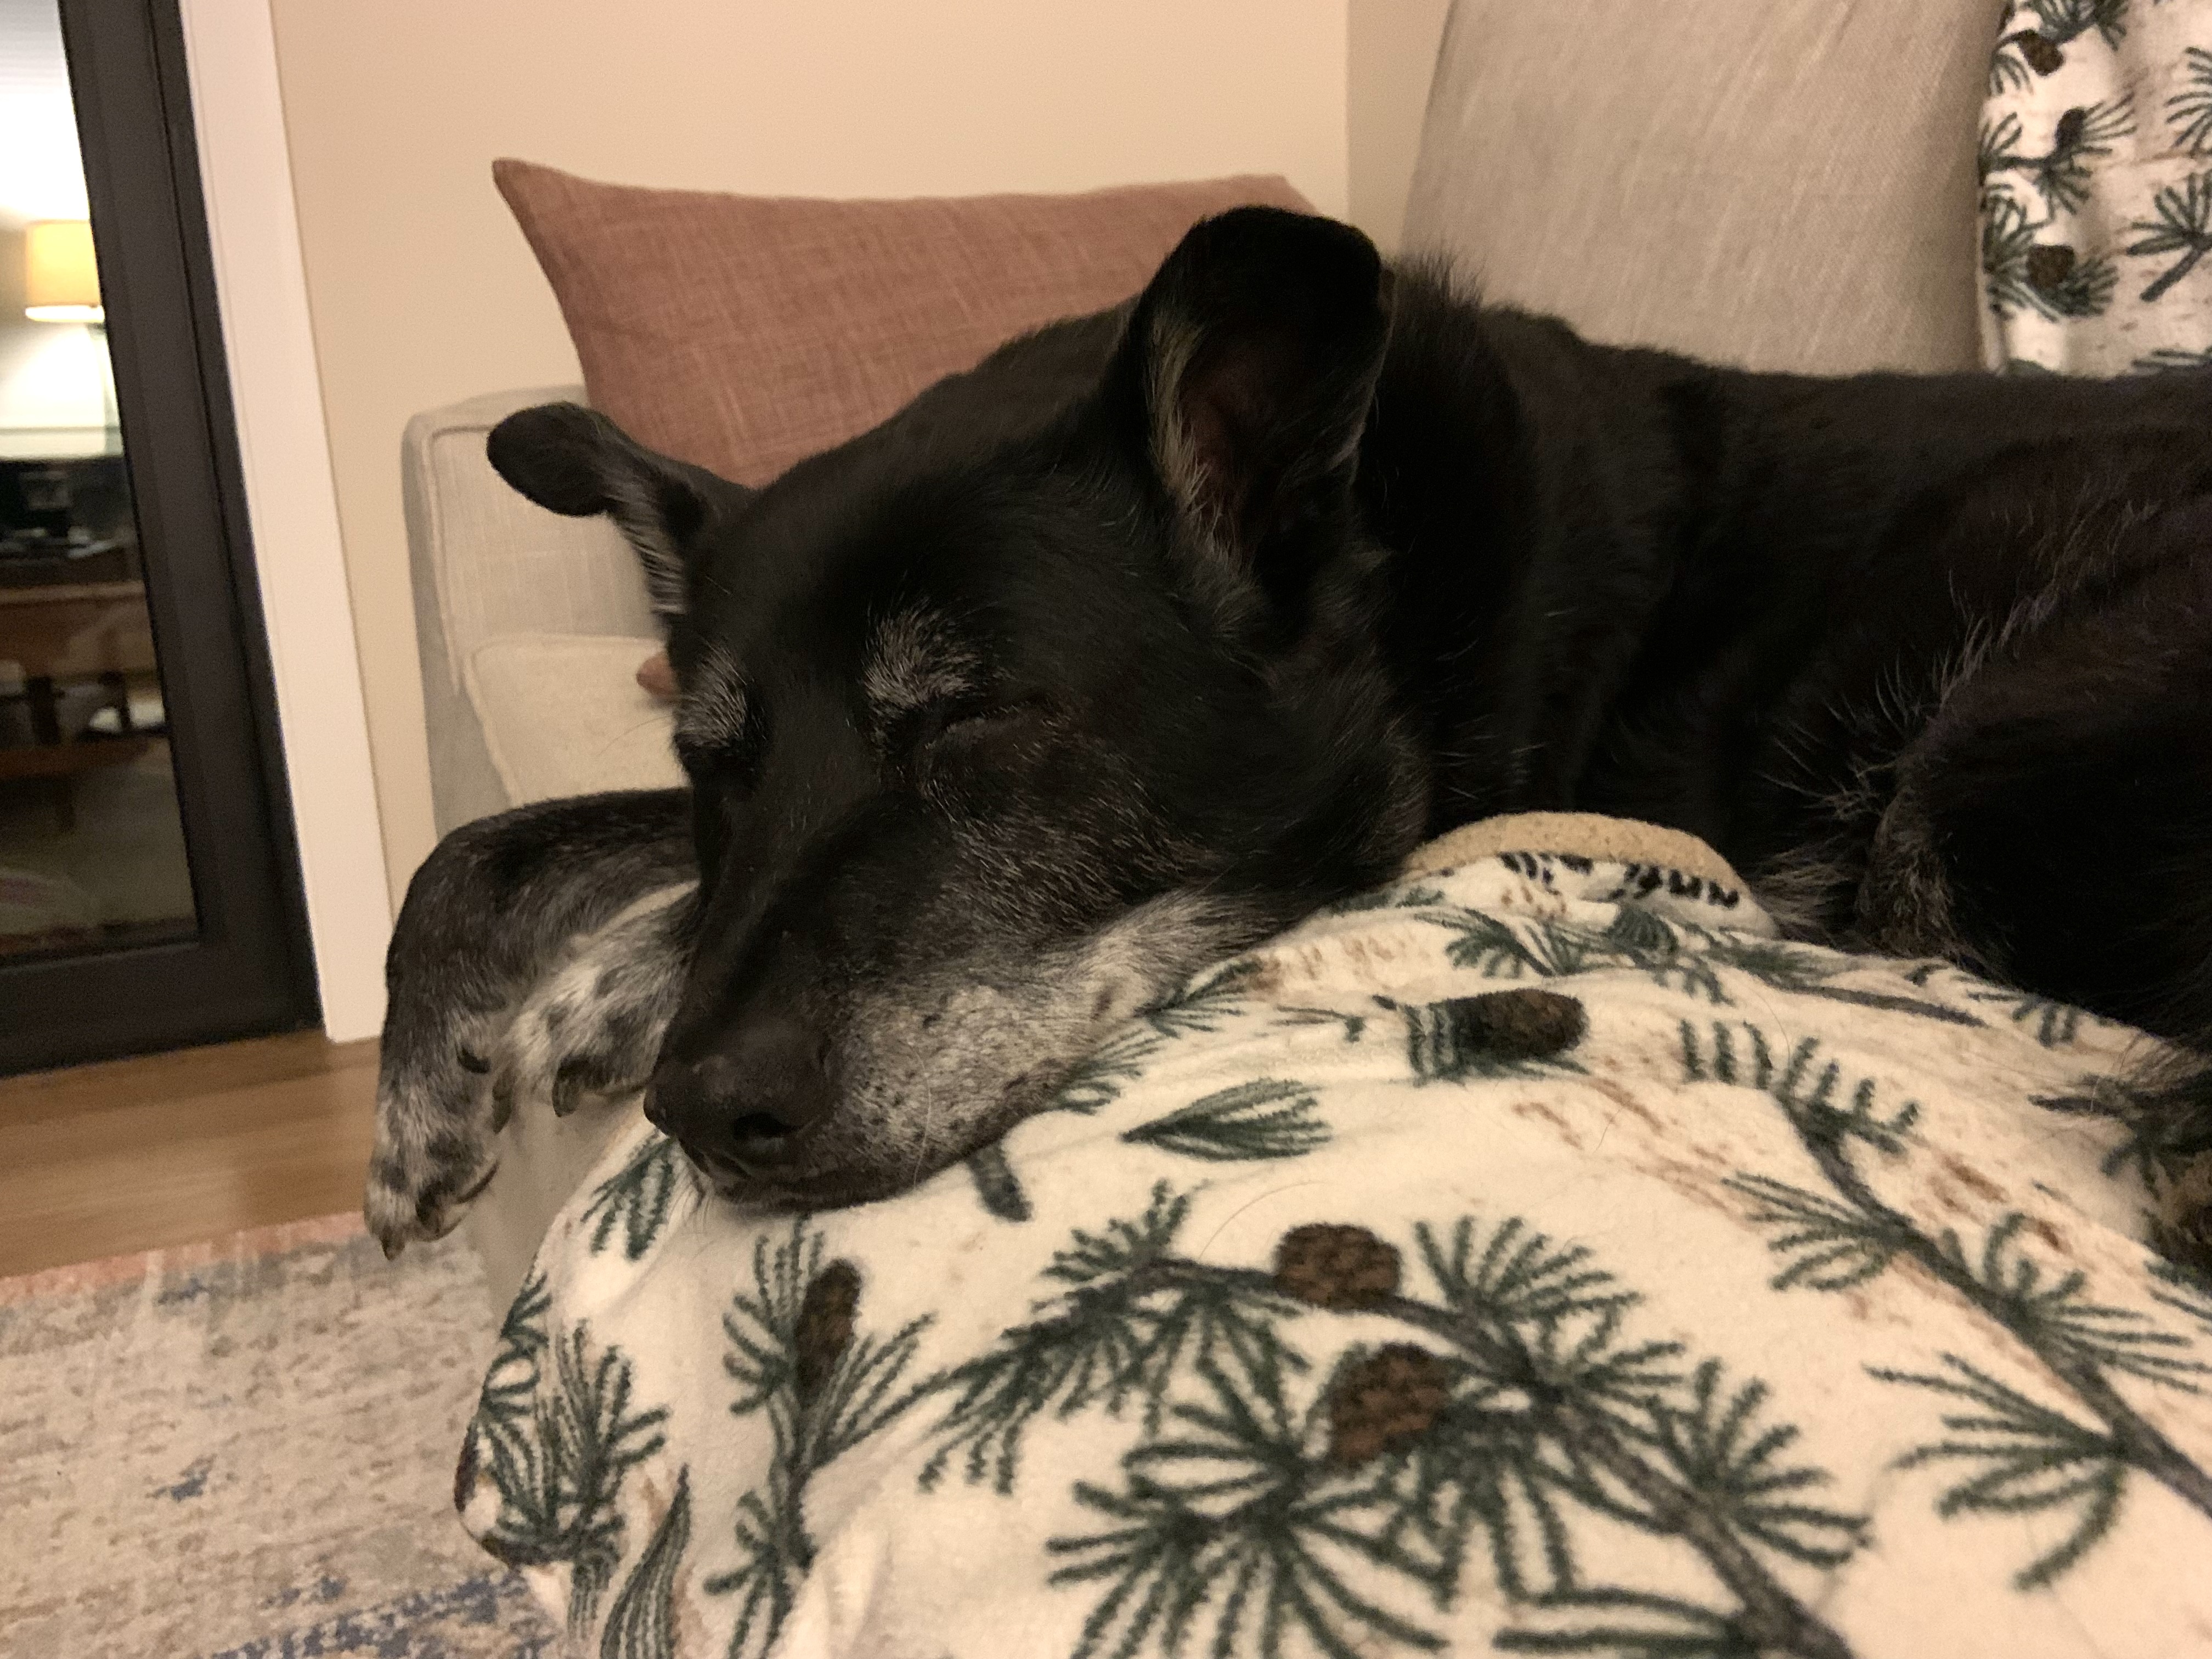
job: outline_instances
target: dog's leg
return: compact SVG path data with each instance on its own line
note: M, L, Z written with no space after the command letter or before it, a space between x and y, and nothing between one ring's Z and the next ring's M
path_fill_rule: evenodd
M2179 556L2086 610L2050 619L1950 690L1929 727L1899 760L1896 793L1881 823L1857 902L1860 942L1897 954L1941 954L2009 982L2143 1028L2179 1046L2092 1093L2130 1122L2160 1206L2158 1243L2172 1255L2212 1270L2212 564Z
M580 936L598 931L646 898L695 880L688 794L677 790L604 795L534 805L467 825L446 838L411 881L386 958L388 1006L380 1057L376 1135L363 1206L369 1227L391 1255L410 1240L441 1237L493 1172L492 1137L505 1119L488 1083L518 1006Z

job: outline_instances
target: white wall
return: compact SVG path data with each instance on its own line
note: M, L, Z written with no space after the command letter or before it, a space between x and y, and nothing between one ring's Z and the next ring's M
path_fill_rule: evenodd
M1347 127L1349 216L1388 253L1398 250L1431 76L1450 0L1348 0Z
M381 0L376 4L271 0L304 258L393 893L432 844L431 811L398 477L398 436L411 412L484 390L571 380L575 365L554 303L488 177L492 157L515 155L603 179L669 185L844 196L1068 189L1246 171L1283 172L1326 212L1348 210L1346 0Z
M105 441L104 356L100 344L84 324L22 322L19 326L0 320L0 458L42 457L99 453ZM0 238L0 258L5 258L4 238ZM20 302L13 308L15 318L22 317Z

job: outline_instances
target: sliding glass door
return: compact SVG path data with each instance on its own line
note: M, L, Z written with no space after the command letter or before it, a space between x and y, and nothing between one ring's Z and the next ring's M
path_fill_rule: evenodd
M198 184L180 33L172 0L0 0L0 1071L21 1069L298 1025L313 1019L312 991Z

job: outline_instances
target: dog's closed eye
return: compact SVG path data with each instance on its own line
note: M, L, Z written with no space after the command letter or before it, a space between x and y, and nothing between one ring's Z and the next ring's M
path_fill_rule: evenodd
M917 751L933 747L946 739L976 735L994 722L1006 720L1018 711L1018 707L1007 708L981 692L965 692L955 696L939 699L908 714L901 722L900 737L909 750Z
M1034 732L1048 711L1042 698L1018 698L1010 701L979 691L938 700L902 718L888 735L887 757L923 783L948 770L958 773L990 766L993 756L1004 754L1007 741Z
M677 714L673 740L678 760L694 777L712 772L749 777L769 739L764 713L729 654L712 644L703 649L693 668Z

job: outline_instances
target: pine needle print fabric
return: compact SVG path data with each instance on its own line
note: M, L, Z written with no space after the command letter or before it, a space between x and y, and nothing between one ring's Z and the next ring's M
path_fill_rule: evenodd
M1984 361L1993 368L2112 375L2212 365L2212 0L2021 0L2004 8L1978 143Z
M465 1524L565 1621L574 1650L625 1659L699 1655L996 1659L1402 1654L2166 1656L2203 1650L2212 1603L2212 1291L2142 1248L2147 1148L2087 1102L2143 1039L2070 1008L2015 996L1941 964L1850 957L1782 941L1745 894L1680 872L1555 855L1509 853L1383 889L1209 973L1103 1045L1047 1111L990 1152L891 1202L802 1218L748 1218L701 1196L681 1156L639 1119L559 1218L504 1328L456 1478Z

